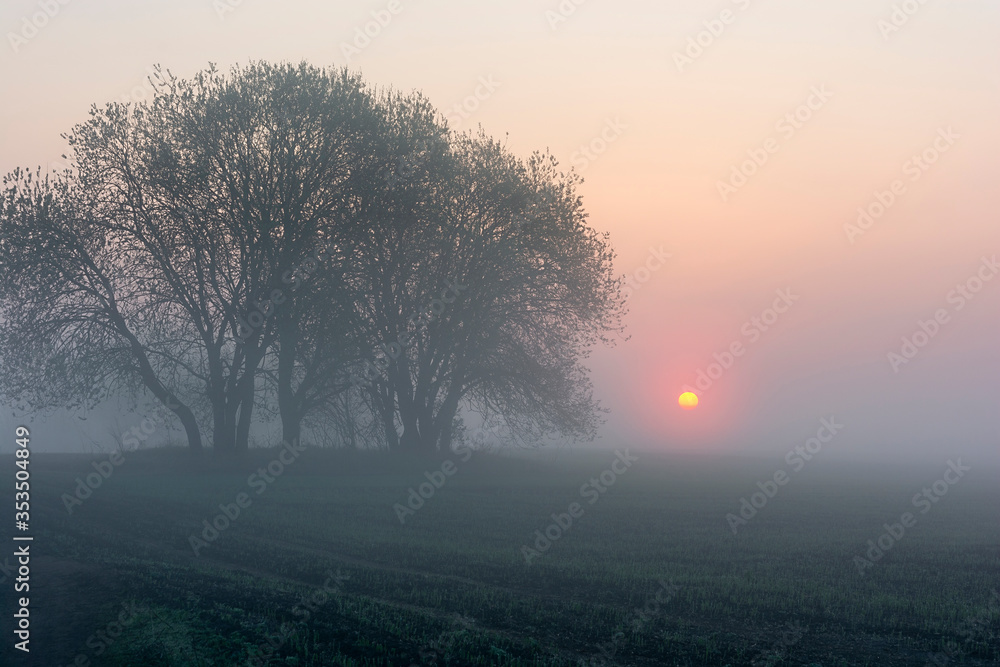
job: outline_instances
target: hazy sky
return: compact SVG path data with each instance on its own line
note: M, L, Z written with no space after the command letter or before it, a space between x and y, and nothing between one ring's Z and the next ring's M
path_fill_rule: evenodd
M629 342L597 351L591 360L599 395L611 411L601 443L627 441L661 449L783 453L815 433L822 417L835 416L845 427L823 455L861 455L901 460L955 456L995 463L1000 432L1000 279L985 259L1000 255L998 160L1000 153L1000 5L994 0L841 0L821 3L798 0L642 1L415 0L348 2L237 0L5 1L2 6L0 171L57 161L64 147L60 134L86 118L88 106L128 96L141 100L147 69L156 62L185 77L213 62L223 67L258 59L350 65L374 84L421 90L463 129L481 125L520 155L547 148L586 177L582 193L594 227L612 232L620 272L633 276ZM695 411L682 412L675 402L684 385L696 385L700 371L715 376ZM888 358L938 315L934 336L919 334L905 364ZM709 366L735 343L744 351L727 369ZM78 447L79 436L66 434L65 448ZM859 206L876 214L858 224ZM368 22L373 38L355 39Z

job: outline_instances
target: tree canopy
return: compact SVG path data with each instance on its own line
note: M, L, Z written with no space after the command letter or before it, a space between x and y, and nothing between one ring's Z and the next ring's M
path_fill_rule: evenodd
M217 452L246 449L255 416L278 415L286 441L299 440L306 420L331 425L342 443L415 451L447 450L461 434L466 415L503 421L517 438L531 442L550 434L592 437L600 417L584 362L591 347L621 329L623 301L608 236L590 228L577 189L579 177L561 172L555 159L539 152L522 161L482 132L455 133L422 94L373 89L348 70L301 65L254 63L222 73L212 66L187 80L159 72L152 101L91 108L90 118L66 134L72 168L56 174L16 170L4 178L0 217L0 397L24 409L93 406L120 392L146 392L178 416L192 449L201 449L204 432Z

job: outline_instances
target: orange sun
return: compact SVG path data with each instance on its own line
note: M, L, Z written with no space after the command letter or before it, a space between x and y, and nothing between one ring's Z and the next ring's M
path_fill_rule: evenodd
M680 395L678 399L678 403L681 408L685 410L691 410L697 407L699 400L696 394L692 392L685 392Z

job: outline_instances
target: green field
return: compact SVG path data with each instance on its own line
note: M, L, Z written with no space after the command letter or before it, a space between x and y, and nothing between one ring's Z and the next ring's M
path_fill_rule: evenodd
M276 458L279 450L256 450L236 461L161 449L131 453L70 515L65 499L100 459L75 455L35 455L32 461L32 652L29 660L11 649L11 621L5 621L4 664L71 665L714 665L924 665L931 651L946 665L1000 665L1000 549L1000 496L995 472L973 468L923 515L910 499L941 476L946 466L896 470L816 461L792 478L734 535L725 518L780 467L781 460L697 459L643 454L602 491L580 489L612 465L614 452L562 453L527 458L475 453L438 476L442 461L400 461L378 454L309 450L266 482L249 476ZM853 560L908 510L917 521L863 576ZM575 503L577 517L530 565L521 549ZM428 477L445 482L402 524L395 508ZM246 492L240 515L206 545L203 519L211 521ZM6 580L3 600L10 607L10 580ZM13 457L3 457L4 470L13 471Z

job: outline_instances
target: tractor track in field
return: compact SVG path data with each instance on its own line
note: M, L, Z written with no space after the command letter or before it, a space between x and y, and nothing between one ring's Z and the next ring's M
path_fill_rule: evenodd
M72 471L57 483L43 481L37 488L32 510L34 526L51 546L38 557L39 599L47 598L48 608L40 611L38 631L49 630L63 652L78 650L78 638L94 631L98 613L107 615L108 604L92 593L100 588L111 601L128 599L129 576L149 566L164 566L184 572L177 587L190 577L189 588L197 593L199 577L213 602L223 601L235 575L274 582L276 599L320 585L300 578L313 578L310 562L353 570L375 581L367 585L356 578L353 590L349 579L343 593L358 600L444 624L457 617L417 598L417 604L383 597L378 572L394 586L453 588L450 594L475 596L477 590L510 596L558 613L541 633L514 617L509 624L491 616L492 604L474 606L488 623L477 620L470 629L484 637L502 637L519 645L524 637L536 637L549 660L577 662L595 656L577 649L593 642L608 643L615 629L582 638L566 628L573 622L566 603L600 605L606 609L622 608L623 591L614 590L608 597L570 577L520 582L518 571L504 568L465 571L473 577L449 573L445 566L433 571L391 562L409 555L377 529L371 542L360 543L361 549L384 540L388 548L380 561L338 552L336 541L299 538L311 532L266 533L259 524L237 521L232 533L222 536L197 557L186 542L189 534L201 534L201 520L219 512L206 512L209 502L192 502L169 487L121 487L116 476L69 516L60 500ZM808 641L796 647L796 659L811 658L801 664L878 664L894 667L925 663L927 653L919 648L934 645L935 639L912 631L898 637L879 634L879 627L832 627L818 611L799 618L811 628ZM683 655L696 656L684 637L707 637L718 645L763 652L780 629L780 616L771 622L762 617L754 622L663 612L683 621L678 649ZM652 659L624 656L620 659L636 665L664 664ZM116 576L116 556L122 556L125 576ZM74 609L72 615L59 615L59 605ZM696 579L685 586L710 585L707 580ZM285 561L298 569L278 572ZM57 619L68 620L71 627L59 628ZM178 575L167 570L167 577L174 580Z
M245 574L302 588L315 588L318 584L223 558L207 556L196 556L187 549L141 535L129 530L109 528L106 523L98 524L90 519L84 518L68 521L71 517L56 508L40 506L35 510L42 516L69 524L80 522L80 529L74 529L69 525L62 526L65 534L75 533L91 541L98 537L103 546L113 545L120 550L123 545L131 544L143 548L147 557L187 567L194 571L202 571L204 576L211 576L206 569ZM375 570L426 580L448 581L475 587L495 590L500 588L513 595L525 595L523 591L508 587L501 587L464 577L384 564L353 557L290 541L244 534L240 539L286 550L314 555L351 565L359 569ZM440 621L454 619L456 614L442 611L436 608L393 600L366 592L359 591L352 594L391 608L403 610ZM552 637L544 648L552 657L577 663L593 656L553 643L556 639ZM475 618L472 630L510 637L509 630L484 624ZM101 566L90 562L64 558L57 558L67 567L81 567L96 570ZM176 513L161 508L157 510L151 509L144 510L144 519L154 518L157 513L167 517L175 517ZM561 598L554 594L536 595L532 597L557 601Z

